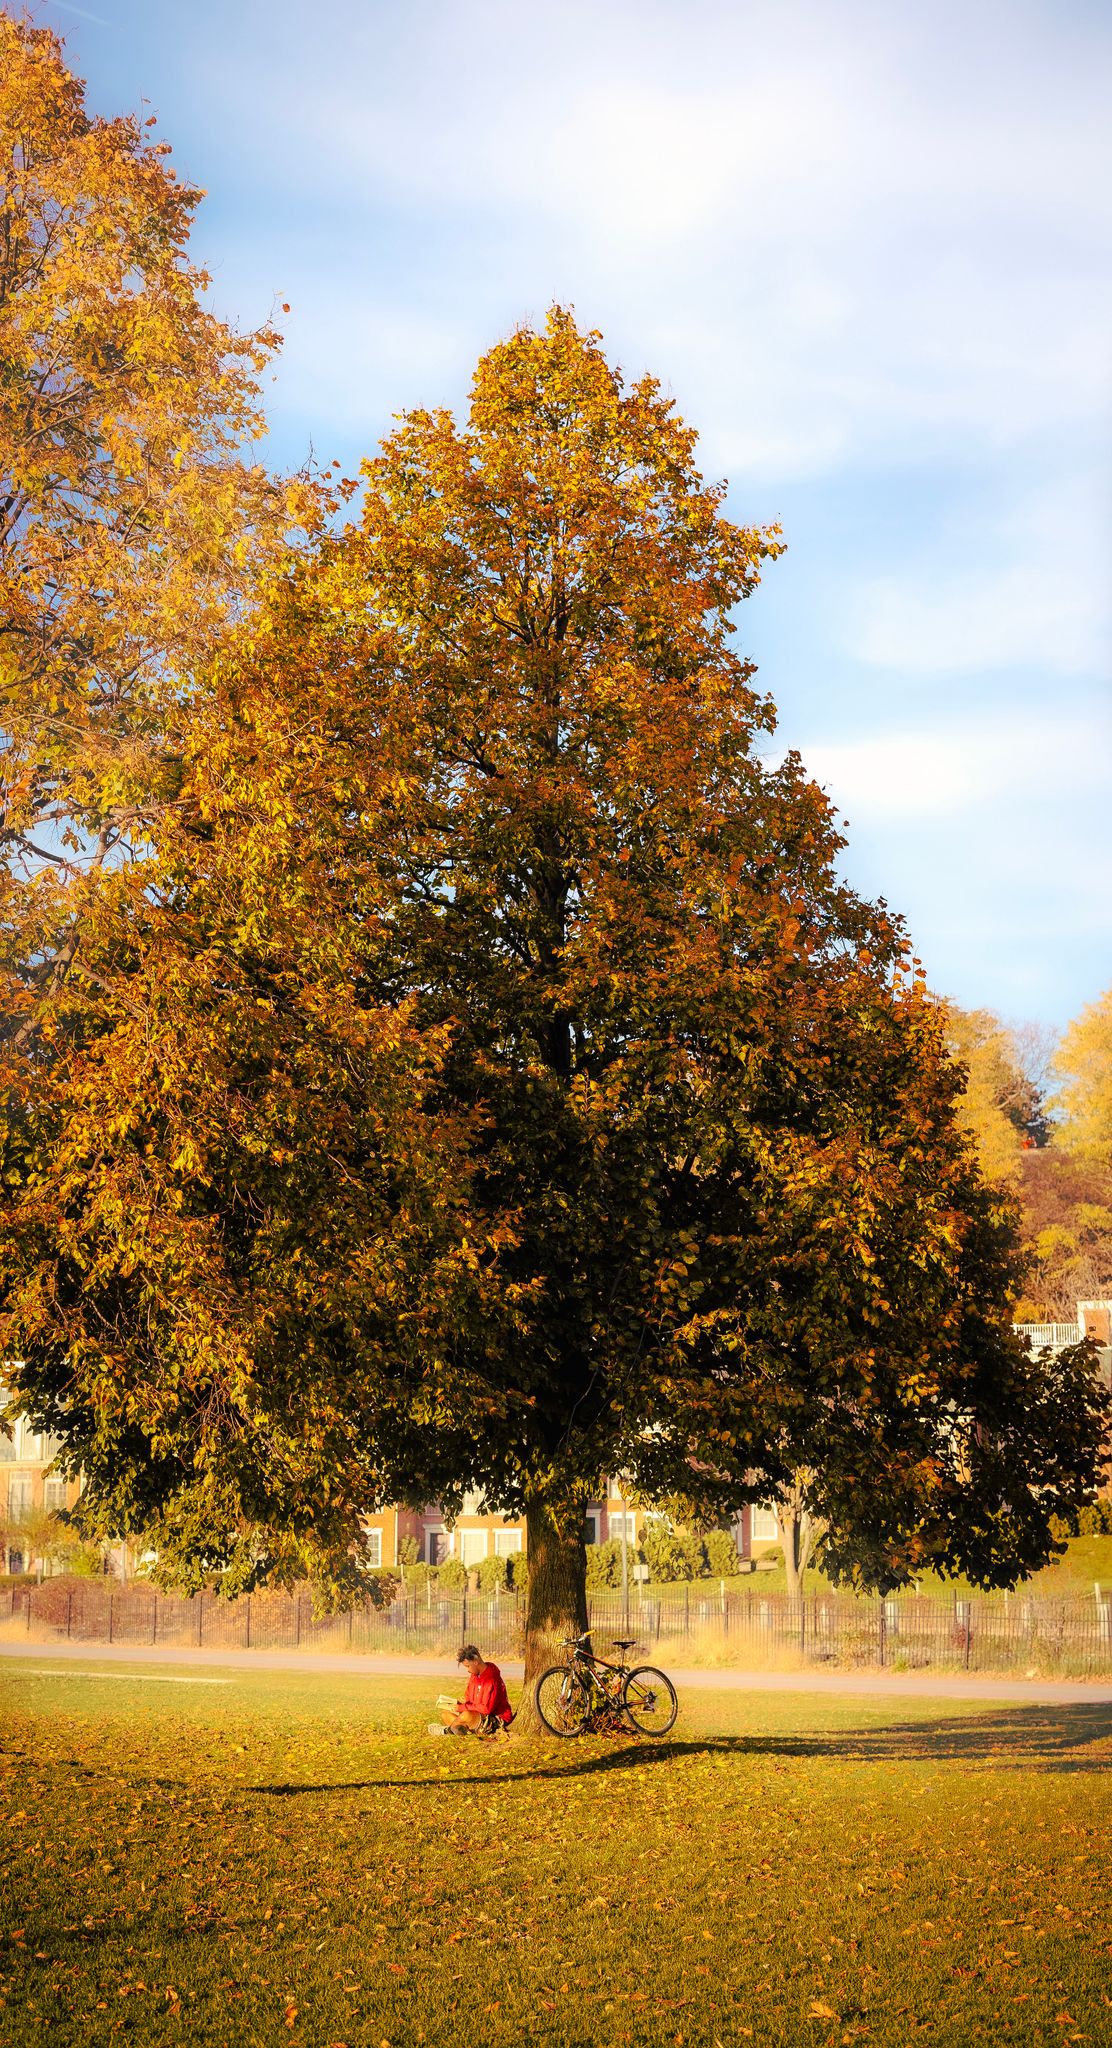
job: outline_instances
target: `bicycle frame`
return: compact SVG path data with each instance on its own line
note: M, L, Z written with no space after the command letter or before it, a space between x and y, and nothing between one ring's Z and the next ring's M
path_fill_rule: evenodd
M574 1639L565 1645L570 1653L567 1660L568 1668L590 1683L601 1694L608 1700L627 1678L632 1667L623 1663L615 1664L584 1649L582 1639ZM609 1674L608 1678L601 1677L602 1673Z

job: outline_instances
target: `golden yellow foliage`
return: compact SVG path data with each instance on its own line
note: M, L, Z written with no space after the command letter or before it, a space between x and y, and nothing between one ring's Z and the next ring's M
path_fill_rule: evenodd
M1061 1117L1054 1141L1078 1157L1104 1167L1112 1166L1112 987L1080 1013L1068 1029L1056 1053L1053 1065L1060 1082L1053 1102Z
M240 451L264 431L255 380L279 338L272 328L237 336L206 305L208 275L188 260L188 237L200 192L176 180L167 144L150 138L151 120L92 118L53 33L5 15L0 18L0 679L4 745L1 783L10 956L9 1003L18 1037L34 1030L40 997L64 979L76 956L84 877L144 849L154 817L176 798L185 673L239 608L259 563L269 555L297 501Z
M966 1011L949 1002L942 1005L946 1038L952 1055L965 1069L965 1085L956 1105L957 1119L974 1137L982 1170L989 1181L1015 1183L1019 1176L1025 1137L1037 1110L1037 1095L1021 1069L1013 1036L994 1014L986 1010Z

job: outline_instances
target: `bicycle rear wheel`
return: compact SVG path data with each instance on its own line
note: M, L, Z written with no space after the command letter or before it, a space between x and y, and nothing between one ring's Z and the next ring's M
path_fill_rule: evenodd
M584 1732L590 1720L591 1704L587 1689L577 1674L565 1665L548 1669L536 1684L536 1703L541 1720L550 1733L563 1738L577 1737Z
M652 1667L639 1667L629 1673L624 1686L622 1704L626 1717L637 1732L656 1737L665 1735L673 1727L678 1711L678 1699L670 1680L660 1671Z

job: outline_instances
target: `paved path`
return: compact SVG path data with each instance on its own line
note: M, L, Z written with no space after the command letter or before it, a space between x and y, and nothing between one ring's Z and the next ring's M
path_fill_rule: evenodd
M668 1668L678 1687L689 1689L802 1693L894 1699L932 1698L1048 1705L1079 1703L1112 1706L1112 1684L1020 1680L960 1674L918 1674L810 1670L783 1672ZM442 1676L457 1674L456 1663L450 1658L248 1650L216 1650L0 1640L0 1658L28 1659L40 1667L54 1661L91 1667L119 1664L133 1666L173 1666L179 1670L198 1669L279 1670L313 1674ZM521 1678L522 1665L506 1659L501 1666L510 1678Z

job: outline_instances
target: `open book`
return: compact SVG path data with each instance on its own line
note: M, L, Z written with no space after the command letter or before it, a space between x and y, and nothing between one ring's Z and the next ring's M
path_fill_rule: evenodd
M455 1708L457 1703L455 1697L441 1694L437 1698L435 1704L437 1708Z

